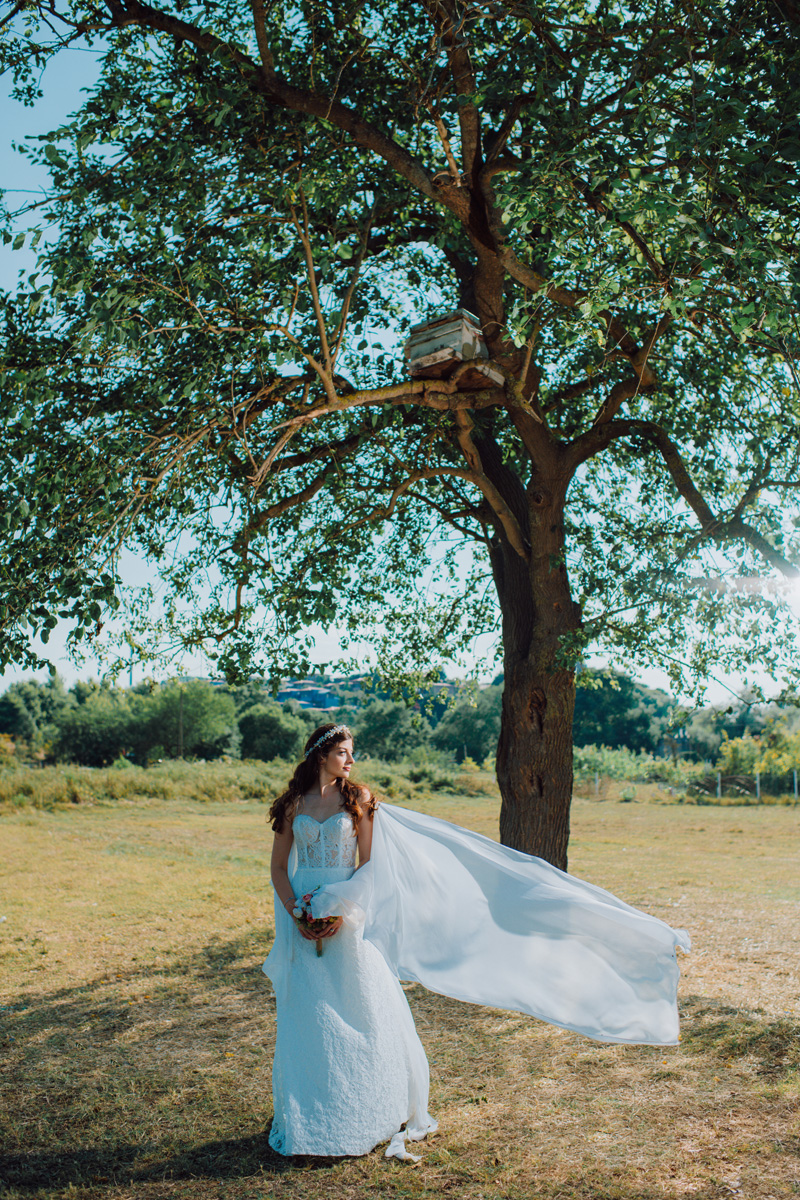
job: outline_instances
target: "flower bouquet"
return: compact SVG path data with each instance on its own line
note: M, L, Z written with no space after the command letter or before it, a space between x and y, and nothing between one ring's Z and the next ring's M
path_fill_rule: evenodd
M293 918L300 929L313 937L316 937L316 953L318 957L323 954L322 940L319 936L325 929L338 920L338 916L332 915L320 918L314 917L311 910L311 903L317 889L301 897L293 909Z

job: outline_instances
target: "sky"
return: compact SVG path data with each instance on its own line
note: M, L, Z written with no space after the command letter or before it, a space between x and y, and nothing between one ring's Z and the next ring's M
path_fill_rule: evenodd
M99 51L70 49L61 52L51 60L41 78L42 97L34 107L26 107L9 98L5 87L0 93L0 185L7 193L6 202L12 210L41 194L48 178L46 172L30 164L12 145L56 127L81 104L83 94L97 76ZM61 675L69 685L77 679L97 677L100 672L99 664L91 658L81 666L71 662L66 649L67 629L56 629L51 637L48 650ZM34 255L28 248L18 251L0 245L0 288L15 289L20 270L33 271ZM314 629L318 662L330 661L339 656L339 631ZM154 582L154 572L141 560L130 554L124 560L124 575L128 583ZM707 698L710 703L727 703L740 685L736 678L724 678L710 683ZM477 646L472 666L480 678L488 682L498 669L494 665L480 666L492 639L487 637ZM635 674L644 684L669 690L666 675L655 669L642 669ZM186 674L206 674L206 668L203 659L187 657L181 665ZM0 691L19 679L30 677L31 671L10 670L0 677ZM134 682L153 673L153 667L134 669ZM793 597L794 610L800 615L800 596ZM38 676L45 679L48 673L44 669ZM601 660L593 660L595 665L604 665Z
M82 90L90 86L97 77L99 52L71 48L61 52L51 59L41 77L40 87L44 95L34 107L27 107L9 97L10 84L6 76L0 94L0 186L6 193L6 204L13 210L24 203L34 201L48 181L47 173L31 164L13 148L13 143L19 143L56 127L82 103ZM10 288L15 286L20 269L32 270L35 256L27 249L15 252L9 247L0 247L0 286Z
M0 185L7 194L7 204L12 210L36 199L48 182L47 172L32 165L14 149L13 145L54 128L80 106L85 91L97 77L99 53L70 49L59 53L49 63L41 78L42 97L34 107L27 107L9 98L6 87L0 95ZM67 648L67 628L57 628L51 635L46 651L68 685L80 678L97 677L101 669L93 658L78 666L71 660ZM29 273L34 269L35 256L28 248L18 251L0 245L0 288L15 289L21 269ZM340 656L339 631L316 628L313 632L316 645L316 662L329 662ZM156 583L155 574L145 562L128 553L123 560L123 577L130 584ZM207 666L201 657L186 656L181 665L186 674L207 674ZM0 675L0 692L17 680L31 677L31 671L11 669ZM134 668L133 682L153 673L153 667ZM478 662L492 639L483 638L474 661ZM496 672L495 666L485 668L483 675L488 681ZM48 672L43 668L35 676L46 680ZM165 668L169 674L175 670L173 666Z

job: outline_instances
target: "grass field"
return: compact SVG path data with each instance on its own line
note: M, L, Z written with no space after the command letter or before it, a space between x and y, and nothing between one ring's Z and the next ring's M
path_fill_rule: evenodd
M76 801L65 794L39 808L7 794L0 816L4 869L0 922L2 982L2 1195L8 1197L154 1198L316 1200L387 1197L631 1200L686 1197L767 1200L800 1194L800 871L800 811L789 808L718 808L577 799L574 808L570 869L693 934L694 952L682 961L683 1043L669 1050L598 1045L519 1015L465 1006L410 986L407 993L432 1065L432 1110L441 1123L417 1167L383 1160L379 1150L361 1160L282 1160L267 1145L274 1010L269 984L259 970L271 939L272 913L268 882L269 832L256 769L249 786L225 789L224 778L193 791L189 779L160 797L132 787L114 799L88 775ZM457 796L404 785L404 801L493 835L498 805L483 777L474 776Z

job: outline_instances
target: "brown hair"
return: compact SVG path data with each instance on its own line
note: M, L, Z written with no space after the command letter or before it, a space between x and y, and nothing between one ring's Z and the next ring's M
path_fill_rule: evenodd
M286 822L293 820L302 797L317 783L322 763L334 747L353 736L345 726L328 723L317 728L308 739L304 748L304 757L296 768L284 792L275 799L269 811L269 819L275 832L281 832ZM342 798L342 808L350 815L356 832L362 815L362 805L371 819L377 807L377 802L370 789L346 779L337 779L336 783Z

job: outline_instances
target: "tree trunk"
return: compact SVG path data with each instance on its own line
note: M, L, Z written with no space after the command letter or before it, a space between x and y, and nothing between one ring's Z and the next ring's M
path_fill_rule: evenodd
M575 692L575 675L573 665L561 661L580 625L579 611L572 600L564 560L563 507L565 488L559 479L551 486L535 481L527 488L531 550L530 563L523 560L506 542L498 538L491 558L502 614L504 645L504 690L501 730L497 755L497 775L501 793L500 835L502 843L541 857L566 871L573 775L572 729Z
M567 870L567 851L573 776L572 720L574 705L574 671L542 668L540 647L533 646L531 655L510 665L507 653L501 730L497 754L497 775L501 793L500 837L503 844L543 858L563 870Z

